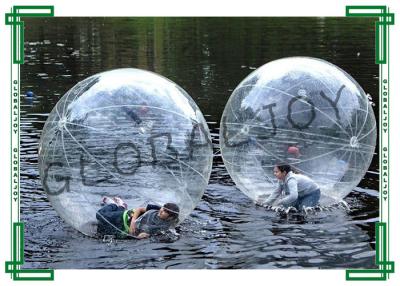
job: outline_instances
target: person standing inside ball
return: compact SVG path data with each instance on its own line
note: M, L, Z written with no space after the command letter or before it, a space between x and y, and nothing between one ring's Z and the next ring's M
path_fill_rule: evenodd
M141 207L129 210L126 203L121 198L117 197L112 198L104 197L101 202L105 204L96 214L96 218L98 222L97 233L100 235L115 235L120 238L125 238L128 234L139 239L147 238L151 235L162 233L172 227L177 223L179 215L179 207L173 203L166 203L161 207L157 205L149 204L145 207Z
M294 207L298 210L300 210L304 207L313 207L318 204L321 194L319 187L312 179L302 174L294 174L290 165L282 164L274 166L274 176L279 180L279 187L261 204L268 205L274 205L286 207Z

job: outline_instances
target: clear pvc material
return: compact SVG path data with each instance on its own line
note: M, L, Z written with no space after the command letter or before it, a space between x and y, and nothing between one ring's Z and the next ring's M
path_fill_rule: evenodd
M294 57L273 61L262 66L245 78L233 92L224 110L221 122L220 135L220 143L222 156L227 169L239 189L253 200L260 196L267 197L277 186L277 181L273 175L273 168L275 164L284 162L291 165L297 172L305 174L317 182L323 195L320 204L325 205L342 199L360 182L370 165L376 145L376 122L371 105L365 93L356 81L348 74L337 66L323 60L304 57Z
M190 214L201 198L207 185L212 165L212 147L210 134L205 120L199 108L185 91L173 82L154 73L137 69L118 69L97 74L78 83L62 97L50 113L43 130L39 150L39 167L43 187L52 205L64 220L78 230L87 235L94 235L96 228L96 212L100 207L100 202L103 196L120 196L131 209L149 203L161 205L168 202L176 203L180 208L180 221Z

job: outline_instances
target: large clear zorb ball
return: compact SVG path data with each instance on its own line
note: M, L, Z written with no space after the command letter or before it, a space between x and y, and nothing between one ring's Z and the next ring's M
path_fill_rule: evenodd
M259 196L266 197L276 188L278 183L273 174L275 164L284 162L291 165L296 171L312 178L320 187L323 196L320 203L324 205L341 200L361 181L371 162L376 145L376 122L371 105L364 91L352 77L340 68L323 60L304 57L294 57L272 61L259 68L245 78L233 92L224 110L220 131L220 143L222 156L227 169L239 189L255 201Z
M103 196L120 197L126 202L129 208L144 206L148 203L162 205L169 202L176 203L180 208L180 220L184 219L196 206L203 194L208 182L212 163L212 148L210 136L206 121L196 104L184 90L169 80L154 73L136 69L118 69L97 74L78 83L61 98L50 114L44 127L39 150L39 167L43 187L52 205L63 219L78 230L87 235L95 235L96 214Z

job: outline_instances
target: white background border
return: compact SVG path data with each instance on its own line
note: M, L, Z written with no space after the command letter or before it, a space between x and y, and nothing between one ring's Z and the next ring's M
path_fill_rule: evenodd
M55 281L51 282L13 282L9 274L4 273L4 261L9 260L10 250L10 173L10 64L11 55L10 46L11 27L4 24L5 13L10 12L12 5L55 5L55 16L338 16L345 17L345 5L386 5L395 16L397 23L400 19L400 1L396 0L380 1L382 0L346 1L341 0L297 1L280 0L276 1L248 0L244 1L212 0L193 1L189 0L158 0L124 1L120 0L104 1L103 5L100 1L23 0L19 1L3 0L0 3L0 32L1 36L0 47L1 60L0 65L2 103L0 107L0 130L1 134L0 147L1 168L0 187L0 227L1 231L0 242L0 285L10 285L14 283L21 285L71 285L71 283L105 285L135 285L142 284L157 285L210 285L221 284L225 286L255 284L265 285L278 283L283 286L291 283L311 285L355 285L375 283L389 285L400 285L400 267L392 274L387 282L345 282L345 270L339 270L166 270L55 270ZM390 205L391 213L390 236L390 260L394 260L397 267L400 263L400 243L399 227L400 213L398 205L400 201L400 177L398 173L400 166L399 142L400 134L399 126L400 122L400 75L399 70L400 40L399 25L389 26L390 32L390 144Z

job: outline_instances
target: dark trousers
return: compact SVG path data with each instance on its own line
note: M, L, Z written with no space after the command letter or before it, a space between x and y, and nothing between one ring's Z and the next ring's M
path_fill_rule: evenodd
M126 209L122 207L115 204L108 204L103 207L97 211L96 216L97 221L98 219L98 226L97 230L98 234L103 235L123 235L124 233L123 214Z
M315 207L318 203L320 199L321 193L319 189L317 189L317 190L307 195L298 198L296 203L295 206L297 210L302 210L304 206L305 207Z

